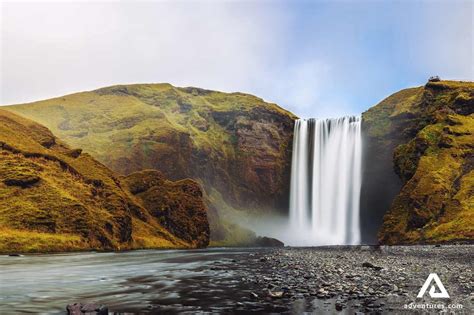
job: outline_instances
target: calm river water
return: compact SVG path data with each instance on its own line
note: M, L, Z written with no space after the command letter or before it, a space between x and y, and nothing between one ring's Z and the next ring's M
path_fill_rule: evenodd
M245 288L238 287L242 284L239 264L235 261L241 257L252 255L252 249L206 249L202 250L137 251L117 253L79 253L48 255L30 255L19 257L0 256L0 314L37 313L64 314L66 305L75 302L97 302L107 305L110 311L127 312L162 312L167 313L208 311L217 312L234 309L242 302L246 302L248 310L251 293Z

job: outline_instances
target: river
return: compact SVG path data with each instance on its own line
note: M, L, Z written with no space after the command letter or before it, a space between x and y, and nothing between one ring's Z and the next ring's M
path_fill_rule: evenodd
M18 257L0 256L0 314L31 313L64 314L67 303L80 302L97 302L107 305L110 310L121 312L166 311L172 313L176 312L221 311L235 307L236 301L248 299L250 293L241 287L241 275L235 259L242 256L251 254L252 250L230 249L206 249L204 250L173 250L157 251L153 250L116 253L97 253L93 252L47 255L30 255Z
M30 313L65 314L67 304L93 302L108 306L110 312L122 313L183 314L210 313L217 314L240 313L328 314L381 313L411 313L411 307L436 303L448 311L455 307L456 313L473 314L474 276L472 270L474 258L474 246L469 245L419 246L343 246L300 248L274 248L234 249L214 248L198 250L154 250L113 253L96 253L92 252L46 255L27 255L18 257L0 256L0 315ZM432 272L438 275L449 295L449 299L432 299L429 293L418 299L421 287Z

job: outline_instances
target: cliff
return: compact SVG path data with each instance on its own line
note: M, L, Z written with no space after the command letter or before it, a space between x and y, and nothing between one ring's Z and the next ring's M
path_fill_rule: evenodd
M162 226L163 226L174 235L191 244L195 244L199 247L204 247L208 245L209 241L209 226L207 220L207 211L200 186L194 180L186 179L174 182L167 180L159 171L153 170L144 170L146 171L136 172L124 178L124 180L132 194L136 196L141 200L142 204L149 212L153 217L158 218Z
M164 214L156 213L128 190L126 183L119 176L86 153L79 149L71 149L51 133L46 127L7 111L0 109L0 252L40 252L82 250L120 250L138 248L181 248L207 246L208 242L208 224L199 186L191 181L174 183L167 181L161 191L163 195L176 194L181 198L177 200L163 200L162 205L169 210ZM193 224L188 225L178 232L166 225L166 221L177 216L184 220L193 220ZM135 179L141 178L140 174L134 174ZM181 208L187 209L183 214Z
M378 241L383 244L437 243L441 242L470 241L474 240L474 175L473 171L474 159L474 82L439 81L429 82L423 87L407 89L394 94L363 114L363 122L366 147L362 204L363 216L375 226L382 222L378 235Z
M198 181L205 189L204 197L207 201L213 241L225 241L233 225L228 222L229 212L244 213L235 209L245 209L247 213L261 213L269 210L285 213L288 206L292 137L294 116L276 105L251 95L240 93L225 93L195 88L179 88L166 84L139 84L114 86L33 103L6 107L10 110L42 123L67 142L75 147L80 147L113 170L123 175L147 169L158 169L164 176L173 180L192 178Z

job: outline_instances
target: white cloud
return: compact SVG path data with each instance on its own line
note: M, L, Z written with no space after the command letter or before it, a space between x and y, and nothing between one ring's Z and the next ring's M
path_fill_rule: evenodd
M7 3L3 11L2 32L2 103L25 102L67 93L121 83L154 82L169 82L181 86L192 85L229 91L250 90L252 82L259 81L274 59L278 58L280 49L285 46L275 34L285 34L283 19L279 14L255 4L237 5L232 3L198 2L177 3L165 2L121 3L43 4Z
M281 105L302 117L325 117L359 113L395 91L413 85L423 84L429 75L437 74L452 79L473 79L473 55L472 2L360 2L356 5L346 2L300 2L230 1L125 1L62 3L8 2L2 5L0 104L27 102L120 83L169 82L178 86L197 86L210 89L248 92Z

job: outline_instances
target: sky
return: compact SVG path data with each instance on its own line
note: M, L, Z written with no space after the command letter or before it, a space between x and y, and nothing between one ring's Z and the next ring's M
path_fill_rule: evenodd
M1 0L0 45L0 105L24 103L117 84L168 82L177 86L193 86L229 92L246 92L276 103L303 118L323 118L359 114L400 89L425 84L430 75L438 75L443 79L474 80L473 1L402 0L396 1L180 1L75 1L33 2Z

